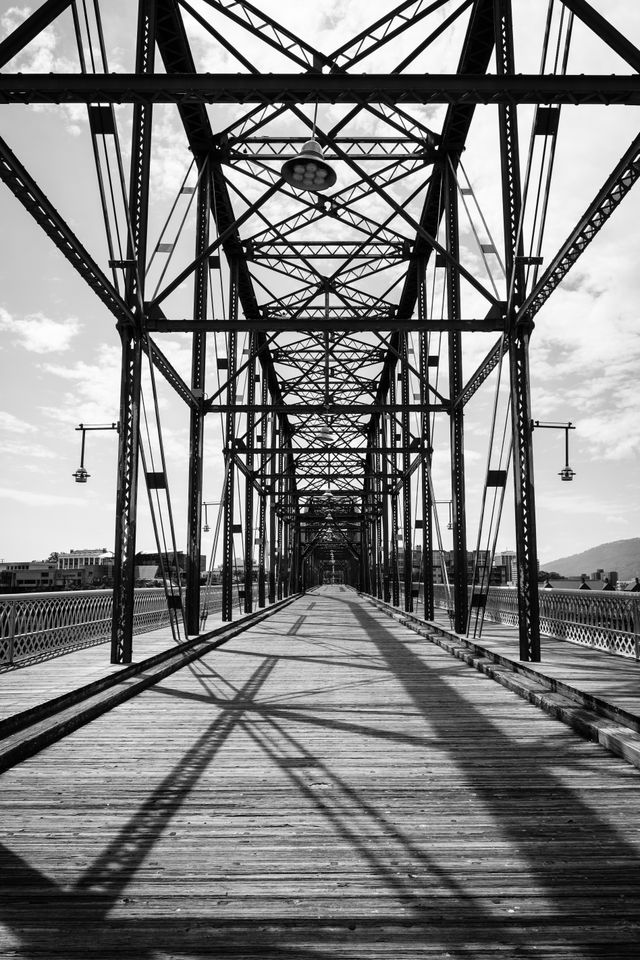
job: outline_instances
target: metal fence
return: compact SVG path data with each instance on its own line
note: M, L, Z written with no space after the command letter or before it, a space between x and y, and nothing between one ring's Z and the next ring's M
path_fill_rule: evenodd
M640 660L640 595L614 591L564 590L554 588L540 590L540 629L542 634L634 659ZM518 601L516 588L492 587L487 598L485 612L485 620L518 626ZM435 602L438 608L448 609L451 605L444 585L435 585Z
M112 590L88 590L84 591L18 594L0 596L0 664L11 664L104 642L110 639L113 596ZM164 589L151 587L135 589L134 620L134 635L162 628L169 624L169 614ZM201 588L201 610L208 615L221 611L221 585L212 585Z

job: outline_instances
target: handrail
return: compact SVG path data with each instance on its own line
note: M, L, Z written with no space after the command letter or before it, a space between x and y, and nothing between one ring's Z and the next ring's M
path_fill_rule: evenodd
M110 638L114 591L107 589L55 592L38 592L0 595L0 664L5 665L105 642ZM160 587L136 588L134 596L134 635L159 629L169 624L169 613L164 589ZM216 584L201 587L201 601L203 610L208 616L221 610L221 587Z
M543 635L550 636L640 661L640 594L615 591L589 590L564 590L555 588L551 590L541 589L539 593L540 607L540 630ZM518 626L518 601L516 588L495 586L490 588L485 610L485 620ZM444 585L437 584L434 589L434 599L437 607L447 609L448 605Z

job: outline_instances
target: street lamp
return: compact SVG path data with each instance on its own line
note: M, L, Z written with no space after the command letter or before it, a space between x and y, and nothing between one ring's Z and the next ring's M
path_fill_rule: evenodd
M298 190L308 190L312 192L322 192L332 187L336 182L337 176L334 170L324 159L322 147L315 139L310 139L303 144L302 148L297 156L286 161L281 168L281 175L288 184Z
M93 425L80 423L76 429L75 427L76 432L82 431L81 451L80 466L72 475L77 483L86 483L90 475L87 471L84 465L84 461L86 441L86 432L98 430L115 430L119 433L119 423L112 423L109 425L103 425L97 424Z
M210 506L215 506L219 505L222 501L211 501L207 502L201 502L204 509L204 519L203 532L207 533L211 530L208 522L208 517L207 508Z
M537 428L562 429L565 431L565 465L558 474L562 481L568 482L573 480L575 473L569 464L569 431L575 429L571 422L566 423L547 422L533 421L531 426Z
M453 530L452 513L452 500L435 500L433 504L444 504L444 503L448 504L449 513L448 516L447 530Z

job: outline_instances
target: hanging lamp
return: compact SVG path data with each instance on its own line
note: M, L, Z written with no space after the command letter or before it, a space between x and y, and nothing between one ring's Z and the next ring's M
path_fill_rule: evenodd
M318 104L316 100L314 113L311 139L305 142L296 157L285 161L281 169L281 175L288 184L298 190L308 190L312 192L321 192L330 188L336 183L337 175L331 166L325 161L322 147L315 138Z
M300 152L297 156L286 161L282 166L281 175L288 184L298 190L308 190L312 192L322 192L332 187L336 182L337 176L334 170L324 159L322 148L315 139L310 139L304 143Z

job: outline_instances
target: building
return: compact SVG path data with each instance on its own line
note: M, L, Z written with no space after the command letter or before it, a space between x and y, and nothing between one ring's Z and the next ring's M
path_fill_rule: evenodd
M21 592L45 592L54 588L57 570L57 565L55 561L26 561L20 562L0 562L0 591L4 593Z
M158 581L158 585L162 584L164 570L165 576L174 581L176 580L176 561L182 582L184 580L187 562L187 557L183 550L175 553L150 553L140 552L135 554L135 568L134 577L137 585L151 585ZM202 576L206 571L207 560L205 555L200 555L200 572Z
M87 589L112 586L113 574L114 554L105 548L85 548L58 553L57 566L54 586L59 589Z

